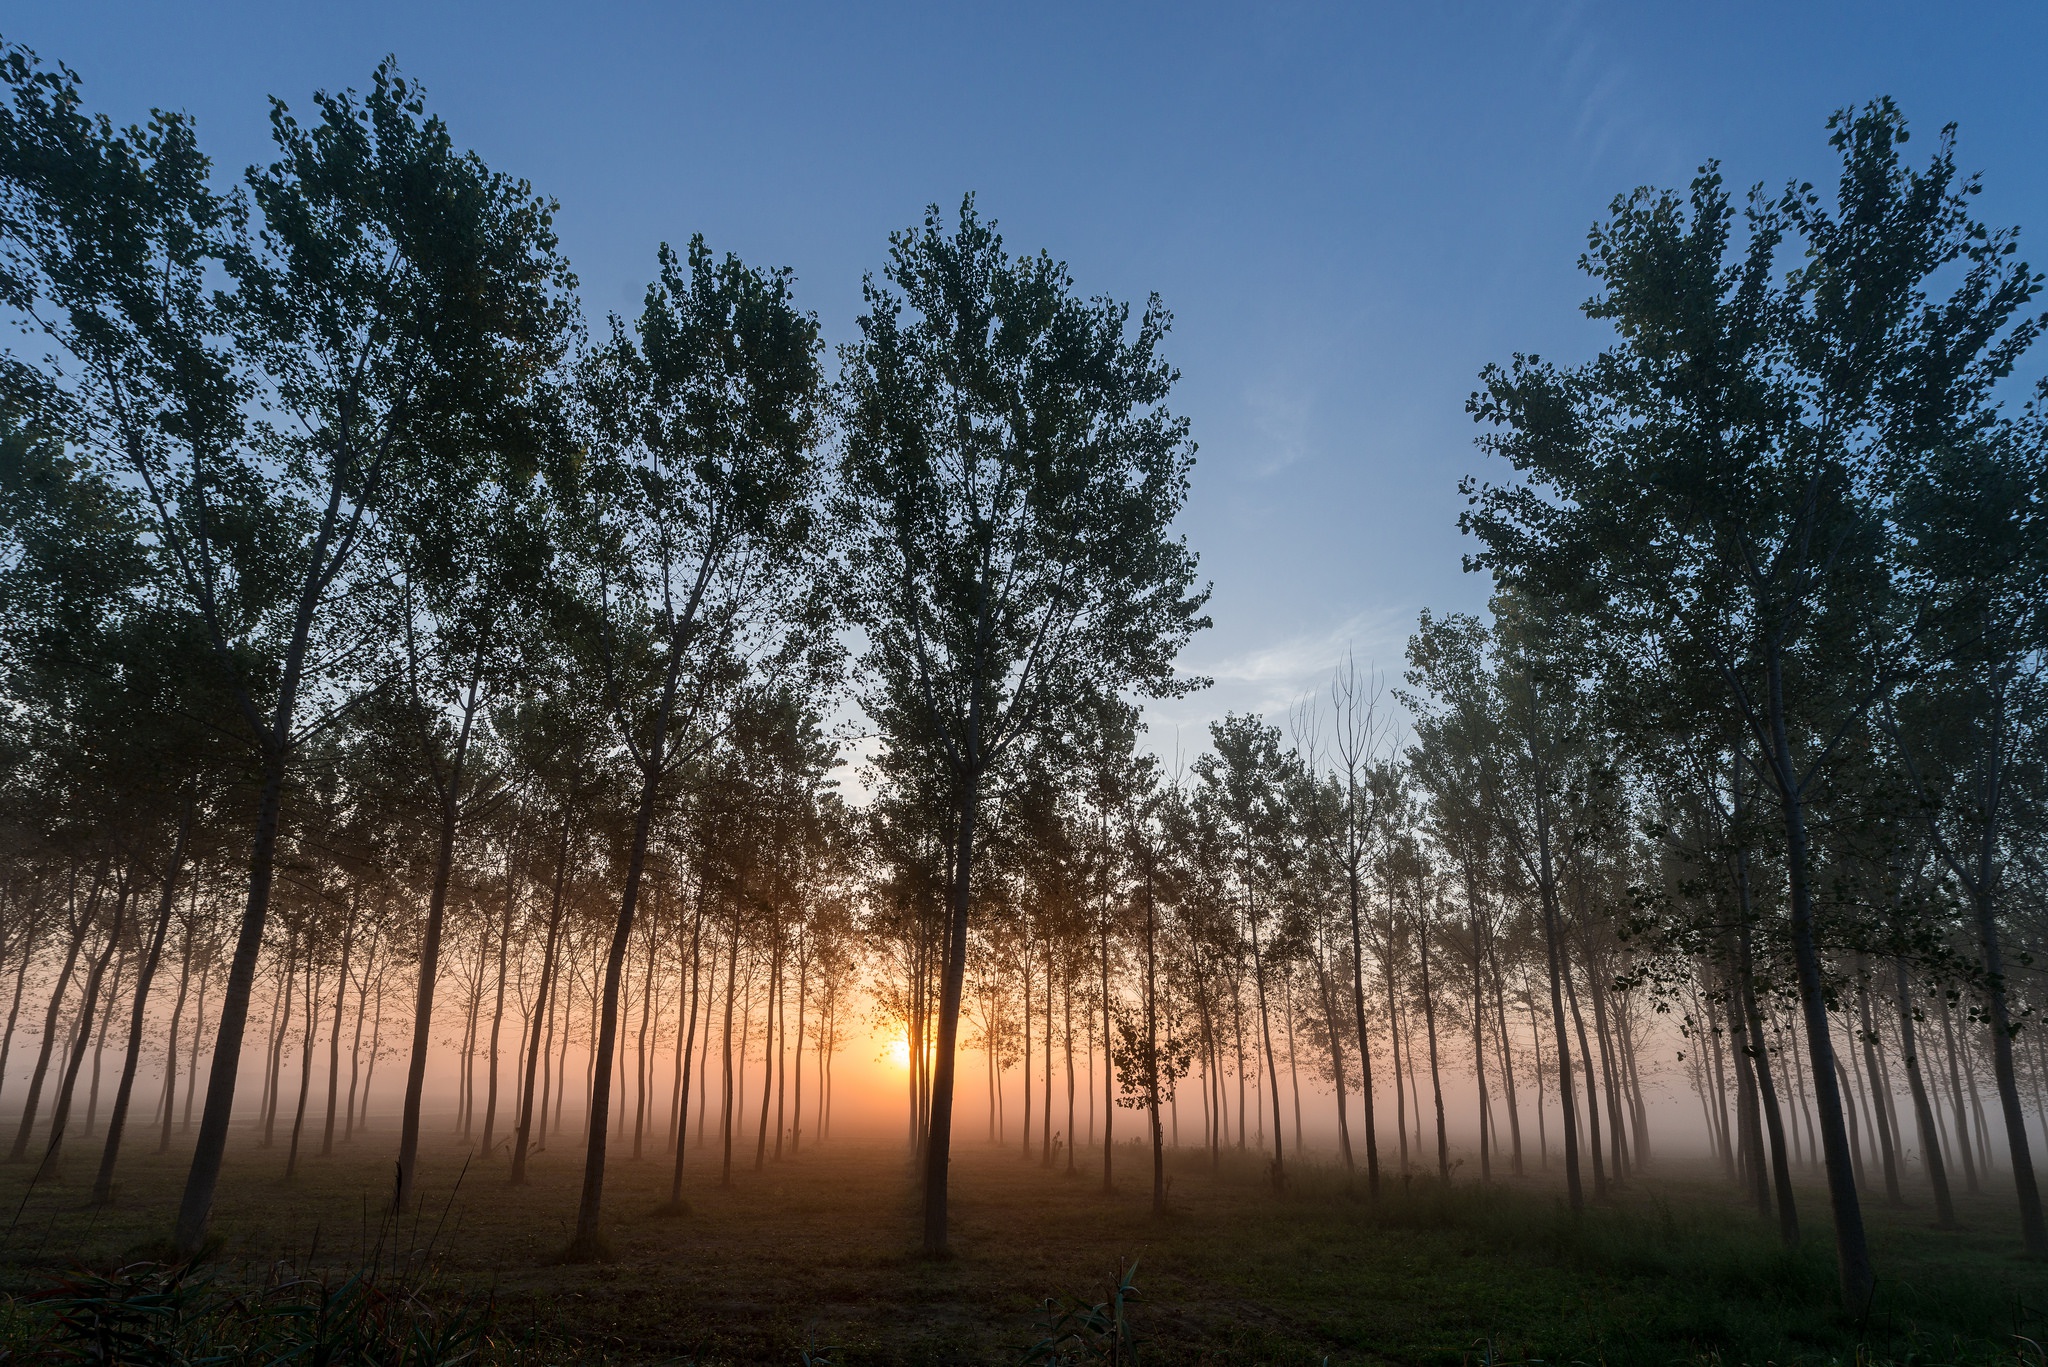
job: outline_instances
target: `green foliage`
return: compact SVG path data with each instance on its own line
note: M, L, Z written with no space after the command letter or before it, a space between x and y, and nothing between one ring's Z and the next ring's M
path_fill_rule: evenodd
M1057 1298L1049 1297L1043 1302L1042 1337L1026 1351L1020 1361L1026 1367L1077 1367L1092 1363L1137 1365L1140 1342L1129 1320L1129 1307L1140 1298L1135 1282L1140 1259L1133 1259L1126 1265L1122 1264L1102 1301L1092 1303L1070 1296L1063 1307Z

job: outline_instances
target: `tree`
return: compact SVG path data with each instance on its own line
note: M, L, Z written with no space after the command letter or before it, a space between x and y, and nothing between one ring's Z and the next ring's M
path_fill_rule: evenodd
M435 439L469 416L488 412L527 383L531 344L555 331L566 272L555 252L548 205L454 149L446 128L388 63L375 71L370 96L317 94L310 127L274 103L271 128L280 159L246 174L247 202L214 192L189 119L158 113L147 126L120 131L83 111L77 78L10 48L2 70L10 101L0 122L0 229L8 245L5 296L71 364L60 375L10 360L10 380L52 432L142 491L162 575L204 624L260 772L246 903L229 967L202 1126L173 1240L188 1252L202 1240L224 1151L249 1000L269 907L285 790L298 746L342 704L367 632L356 611L382 509L404 490L431 487L443 500L462 500L484 472L468 446Z
M1176 374L1158 355L1170 318L1154 298L1131 335L1128 305L1074 297L1069 273L1047 255L1013 259L967 197L951 232L933 205L920 228L893 235L883 282L866 282L859 340L843 351L844 447L840 507L851 528L845 589L849 615L863 633L864 702L896 764L933 774L943 789L951 879L925 1172L923 1248L943 1254L956 1053L981 805L1013 778L1025 753L1076 709L1130 691L1149 698L1179 695L1194 685L1173 675L1174 655L1205 621L1192 552L1169 529L1184 499L1193 456L1185 425L1162 407Z
M1591 365L1564 371L1530 357L1487 370L1471 411L1494 430L1484 441L1527 482L1468 488L1475 502L1464 523L1485 547L1472 561L1540 595L1573 602L1602 619L1650 621L1711 657L1757 749L1782 822L1788 923L1826 1163L1843 1304L1862 1307L1874 1285L1828 1027L1828 994L1816 933L1809 806L1845 738L1896 683L1897 648L1910 635L1885 562L1889 504L1881 477L1887 464L1967 436L1986 420L1993 389L2041 327L2022 313L2039 280L1968 213L1975 183L1956 174L1951 129L1924 171L1903 166L1904 118L1883 99L1829 122L1842 167L1832 207L1805 183L1774 196L1752 192L1742 241L1718 168L1705 166L1686 197L1648 190L1617 200L1581 263L1602 287L1586 313L1614 324L1620 340ZM1789 236L1803 249L1800 264L1786 276L1779 261Z
M615 739L637 773L638 789L616 920L604 974L585 1171L572 1254L592 1257L602 1249L600 1220L620 982L633 930L650 837L673 788L674 772L720 733L722 710L751 671L773 680L799 670L818 676L833 652L813 593L820 469L815 454L822 396L816 320L794 307L788 272L762 273L729 255L720 262L698 237L682 261L664 247L633 338L616 319L608 343L590 356L582 376L582 406L587 427L586 517L576 533L577 645L598 680Z

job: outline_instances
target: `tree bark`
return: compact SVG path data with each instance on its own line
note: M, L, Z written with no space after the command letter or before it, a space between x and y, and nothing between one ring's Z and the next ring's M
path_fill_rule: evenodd
M1926 1169L1936 1204L1938 1226L1948 1228L1955 1226L1955 1214L1942 1154L1939 1131L1929 1099L1918 1058L1909 975L1904 958L1894 956L1896 1002L1900 1021L1903 1064L1906 1072Z
M59 971L46 1014L37 1060L31 1072L28 1094L9 1160L15 1163L24 1159L39 1108L40 1098L59 1031L63 1001L97 908L107 869L107 860L103 857L85 908L73 924L71 938Z
M111 1200L113 1179L142 1046L148 996L158 964L175 904L176 890L193 819L192 809L188 806L180 822L162 885L158 911L143 962L139 968L133 995L128 1043L110 1117L108 1131L91 1198L96 1205Z
M472 673L465 694L460 723L441 794L437 850L425 923L422 933L410 1056L402 1114L393 1210L402 1213L415 1192L423 1094L448 890L462 808L462 786L470 737L480 702L480 670Z

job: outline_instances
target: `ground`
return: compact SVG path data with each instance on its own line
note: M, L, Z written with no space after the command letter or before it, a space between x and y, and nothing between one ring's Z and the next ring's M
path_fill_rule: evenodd
M900 1144L836 1140L755 1170L750 1147L723 1188L710 1154L691 1153L683 1216L656 1213L669 1188L667 1159L615 1157L607 1186L609 1261L561 1264L580 1177L580 1153L565 1145L537 1158L530 1187L509 1189L503 1155L488 1161L446 1142L426 1154L421 1207L395 1228L378 1216L390 1190L392 1137L372 1134L284 1179L284 1152L237 1134L215 1213L214 1278L262 1280L280 1268L412 1267L437 1297L491 1296L500 1340L512 1358L647 1363L935 1363L1016 1363L1046 1334L1044 1298L1104 1300L1122 1262L1138 1259L1133 1320L1145 1362L1379 1363L2002 1362L2048 1366L2034 1340L2048 1342L2048 1268L2021 1260L2008 1201L1965 1200L1961 1231L1934 1231L1926 1206L1870 1210L1880 1289L1859 1315L1836 1311L1826 1214L1817 1185L1802 1194L1807 1243L1790 1254L1712 1171L1667 1163L1576 1218L1564 1209L1553 1173L1491 1185L1389 1180L1378 1204L1340 1167L1297 1167L1276 1195L1256 1157L1184 1152L1170 1159L1170 1214L1152 1215L1147 1155L1119 1145L1116 1193L1102 1195L1099 1151L1073 1176L971 1140L956 1153L951 1257L919 1258L912 1168ZM128 1157L116 1202L96 1210L84 1202L97 1145L83 1144L62 1173L29 1189L26 1165L1 1169L0 1284L17 1298L0 1339L34 1331L38 1289L64 1266L109 1270L147 1254L167 1229L184 1171L182 1155Z

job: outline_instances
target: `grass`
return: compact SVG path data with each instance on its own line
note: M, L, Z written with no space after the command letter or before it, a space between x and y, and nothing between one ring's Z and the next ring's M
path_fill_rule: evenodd
M215 1285L259 1288L324 1276L336 1286L373 1261L416 1299L493 1308L496 1360L643 1363L1014 1363L1114 1293L1123 1266L1141 1261L1129 1317L1146 1363L1504 1363L2048 1364L2048 1267L2020 1260L2011 1212L1994 1196L1964 1203L1962 1230L1934 1231L1928 1208L1869 1209L1880 1288L1861 1315L1838 1313L1820 1189L1802 1192L1807 1244L1790 1252L1710 1174L1678 1169L1639 1179L1612 1201L1573 1218L1549 1183L1390 1182L1377 1204L1338 1169L1294 1169L1287 1193L1275 1197L1255 1156L1229 1155L1218 1172L1197 1152L1170 1161L1172 1212L1153 1218L1141 1151L1119 1147L1120 1189L1105 1199L1097 1168L1072 1178L970 1140L955 1155L953 1257L919 1258L913 1171L900 1146L839 1140L756 1173L749 1152L728 1190L693 1152L684 1214L666 1213L667 1161L615 1160L606 1185L608 1261L565 1263L581 1163L568 1146L538 1157L522 1190L505 1186L505 1166L448 1146L423 1162L420 1207L395 1227L378 1215L391 1183L388 1136L377 1135L284 1181L282 1152L237 1134L221 1193L206 1274ZM106 1273L148 1255L167 1228L184 1170L177 1155L131 1159L112 1207L86 1206L87 1161L25 1193L26 1167L0 1168L0 1250L0 1344L33 1333L52 1275Z

